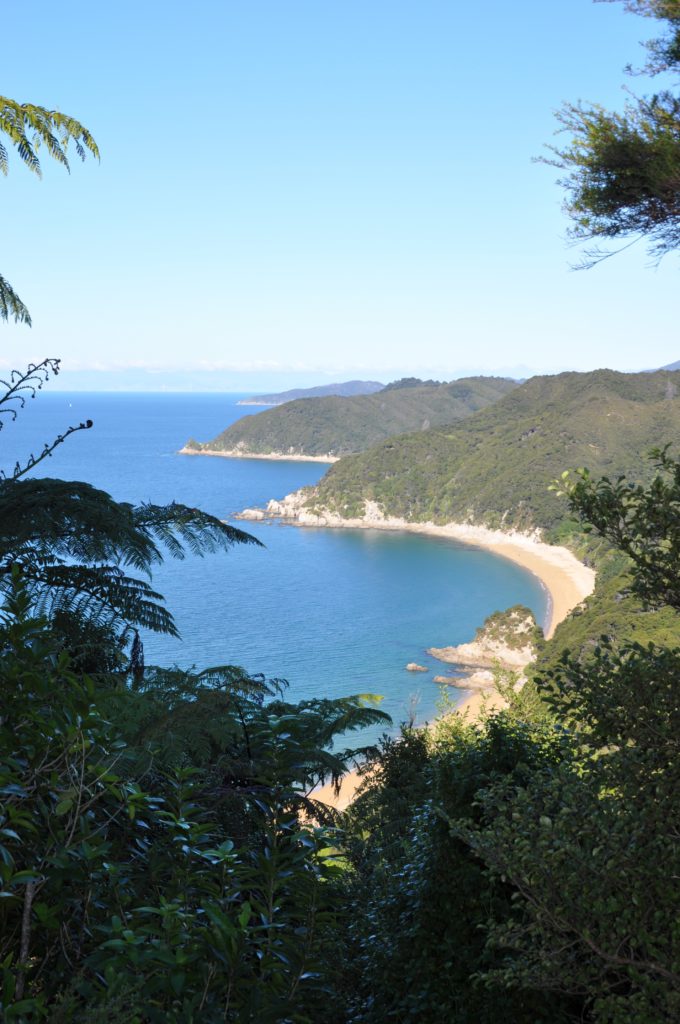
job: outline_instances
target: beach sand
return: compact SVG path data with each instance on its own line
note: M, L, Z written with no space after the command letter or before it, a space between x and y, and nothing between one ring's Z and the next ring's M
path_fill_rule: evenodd
M329 456L310 456L278 453L264 454L250 453L233 450L224 451L207 449L200 450L184 447L177 454L230 458L251 459L273 461L292 461L315 462L330 464L338 461L338 457Z

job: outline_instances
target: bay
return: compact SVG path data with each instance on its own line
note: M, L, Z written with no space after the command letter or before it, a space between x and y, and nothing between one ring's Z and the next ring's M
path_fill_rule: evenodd
M248 671L288 679L290 700L368 692L385 696L381 706L393 716L395 725L415 711L419 723L434 717L441 688L431 680L447 668L424 653L427 647L468 642L487 614L517 603L526 604L542 622L548 602L541 583L521 567L483 550L435 537L368 530L329 530L250 522L236 524L259 538L267 547L235 547L228 554L166 562L154 574L153 585L164 594L181 632L181 640L150 634L144 636L147 662L169 666L240 664ZM208 441L239 416L256 414L259 409L235 404L242 395L224 394L41 392L0 434L1 464L7 469L72 424L92 418L95 427L70 437L35 474L84 480L124 501L183 502L228 519L243 508L260 505L318 480L328 468L325 464L184 456L177 453L189 437ZM413 660L431 670L415 676L404 669Z

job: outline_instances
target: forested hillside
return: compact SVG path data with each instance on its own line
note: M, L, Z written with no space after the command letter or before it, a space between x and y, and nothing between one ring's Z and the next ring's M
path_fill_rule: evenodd
M330 469L309 499L310 506L327 508L347 517L363 514L365 499L378 502L385 513L414 521L469 521L494 527L546 530L549 539L560 539L568 528L565 502L547 488L566 469L587 465L593 473L614 476L627 473L642 479L653 474L643 457L652 447L680 441L680 379L672 372L625 374L605 369L587 373L570 373L532 378L491 406L457 424L392 438L364 453L344 458Z
M502 378L474 377L435 386L429 385L396 387L370 395L342 398L335 396L301 399L238 421L213 440L203 443L191 442L186 446L200 450L231 451L237 450L259 454L280 453L317 456L328 455L335 456L362 451L388 437L411 431L419 431L460 420L493 403L517 386L516 382Z

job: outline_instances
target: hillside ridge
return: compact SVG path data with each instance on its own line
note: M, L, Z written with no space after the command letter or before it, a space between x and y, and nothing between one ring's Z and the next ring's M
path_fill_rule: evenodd
M239 420L212 440L201 442L192 440L184 447L195 451L284 456L337 458L347 454L363 451L389 437L413 431L426 431L433 427L454 423L497 401L519 385L505 378L471 377L444 384L425 383L389 388L373 394L344 398L336 396L299 399Z

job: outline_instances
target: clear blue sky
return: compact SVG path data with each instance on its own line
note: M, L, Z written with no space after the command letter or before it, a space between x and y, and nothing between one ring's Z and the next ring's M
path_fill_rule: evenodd
M3 10L4 51L0 93L72 113L90 128L102 149L102 163L74 161L71 175L45 161L45 179L38 181L14 158L1 188L3 216L1 273L14 285L33 313L34 328L3 327L3 365L59 354L66 370L117 370L98 382L180 382L176 371L189 371L196 386L245 389L359 376L385 380L404 373L448 378L475 371L652 367L680 358L677 257L652 270L641 246L586 272L573 272L555 169L531 162L556 129L553 113L563 100L587 100L620 107L625 84L644 90L646 83L625 78L623 65L643 59L638 41L655 27L615 5L585 0L487 0L482 4L437 0L209 0L103 4L26 0Z

